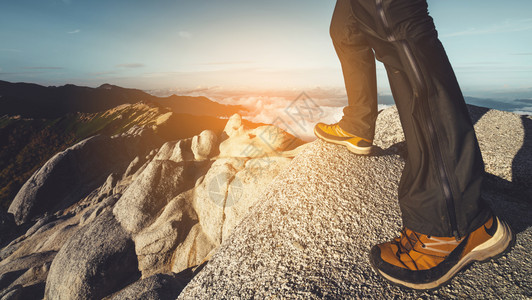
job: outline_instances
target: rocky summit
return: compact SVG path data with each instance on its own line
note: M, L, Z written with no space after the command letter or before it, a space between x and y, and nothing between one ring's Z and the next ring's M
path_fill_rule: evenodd
M470 107L487 168L485 196L496 213L510 222L517 234L517 243L510 253L485 264L475 264L452 280L449 285L434 291L418 292L391 285L378 276L369 266L368 253L372 245L389 240L396 236L401 228L400 213L396 194L404 160L403 137L397 112L393 107L384 111L379 115L376 143L381 149L375 156L366 157L353 155L342 147L319 141L314 142L294 159L290 165L274 180L266 193L262 194L251 212L222 244L207 265L187 286L179 298L185 299L268 298L320 298L341 299L350 298L401 299L405 298L422 299L468 298L475 299L528 299L532 294L532 262L528 254L532 239L531 190L531 118L477 107Z
M1 213L0 228L3 246L0 250L0 297L14 298L79 299L131 299L131 295L137 295L139 300L157 296L175 298L193 275L193 271L225 240L273 179L288 165L300 140L273 126L247 127L239 115L232 115L221 134L206 130L191 138L168 142L161 144L150 127L132 127L128 132L110 137L102 135L91 137L55 155L26 182L9 207L9 213Z
M532 170L532 118L494 110L471 106L470 110L486 165L487 174L484 195L497 214L509 221L517 234L516 243L511 252L484 264L474 264L441 289L421 292L404 289L388 284L371 270L367 257L370 246L394 237L402 227L396 193L405 155L404 139L396 109L392 107L379 114L375 156L358 157L341 147L317 141L298 147L298 139L273 126L246 127L239 115L232 115L221 134L207 130L193 137L159 144L151 142L149 129L134 128L127 133L108 138L96 137L90 138L58 154L28 180L11 205L8 213L0 212L0 299L177 299L283 298L425 298L526 299L532 297L532 263L528 255L532 240Z

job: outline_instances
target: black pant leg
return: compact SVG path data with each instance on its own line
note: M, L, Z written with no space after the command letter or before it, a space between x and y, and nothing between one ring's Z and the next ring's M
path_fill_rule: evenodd
M373 140L375 131L375 125L377 114L377 90L375 60L373 51L358 28L352 12L349 0L338 0L333 15L330 28L330 32L334 47L341 63L348 99L348 104L344 109L344 115L339 123L340 127L348 132L369 140Z
M451 66L439 40L431 18L428 14L426 0L352 0L353 12L370 45L375 51L377 58L385 64L393 94L398 108L406 139L408 154L399 189L399 201L405 226L417 232L437 236L465 235L482 225L490 217L491 212L482 199L480 193L484 167L474 130L462 95Z

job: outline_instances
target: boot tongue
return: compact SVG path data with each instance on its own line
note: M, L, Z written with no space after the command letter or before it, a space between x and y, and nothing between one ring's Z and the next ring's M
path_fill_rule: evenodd
M413 231L408 230L407 232L406 230L401 241L401 244L404 249L407 252L413 249L418 241L418 239L416 235Z

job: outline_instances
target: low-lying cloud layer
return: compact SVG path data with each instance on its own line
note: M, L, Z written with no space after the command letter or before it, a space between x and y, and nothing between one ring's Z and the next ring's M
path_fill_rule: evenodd
M343 107L348 104L344 89L338 88L316 88L304 90L253 91L233 90L215 87L213 88L200 88L192 90L151 91L152 94L162 96L173 94L195 96L204 96L220 103L230 105L240 105L247 110L240 112L245 119L256 123L273 124L295 136L307 141L315 139L313 131L313 127L317 122L334 123L340 120L343 115Z
M342 117L342 108L344 104L339 105L338 101L327 99L314 98L303 92L296 97L268 96L228 97L219 101L224 104L241 105L245 107L250 113L244 114L244 118L256 123L274 124L279 127L295 136L305 140L310 140L314 138L313 129L314 124L318 122L334 123Z
M240 113L244 118L256 123L275 124L295 136L307 141L315 139L313 131L313 127L317 122L332 123L338 122L343 116L343 107L347 105L347 97L344 88L318 88L283 90L231 89L220 87L199 87L195 89L169 89L148 91L153 95L160 96L178 95L203 96L220 103L230 105L240 105L246 109ZM493 93L494 98L474 97L466 97L466 102L470 104L512 112L524 115L532 115L532 99L523 96L530 94L527 89L526 93L512 94L499 94ZM394 104L392 95L379 95L379 110Z

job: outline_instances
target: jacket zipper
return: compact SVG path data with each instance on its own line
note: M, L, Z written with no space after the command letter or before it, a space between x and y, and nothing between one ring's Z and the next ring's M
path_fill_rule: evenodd
M421 101L421 105L424 113L425 113L426 125L429 132L429 138L431 142L443 190L444 197L446 201L447 208L452 232L457 241L461 238L457 228L456 213L448 174L444 165L444 161L437 138L432 117L430 111L425 102ZM414 73L419 88L426 92L426 85L421 76L419 68L415 60L412 52L409 46L405 40L398 41L406 55L409 63ZM391 42L397 41L395 37L390 30L390 28L383 6L383 0L376 0L376 7L387 35L387 40Z

